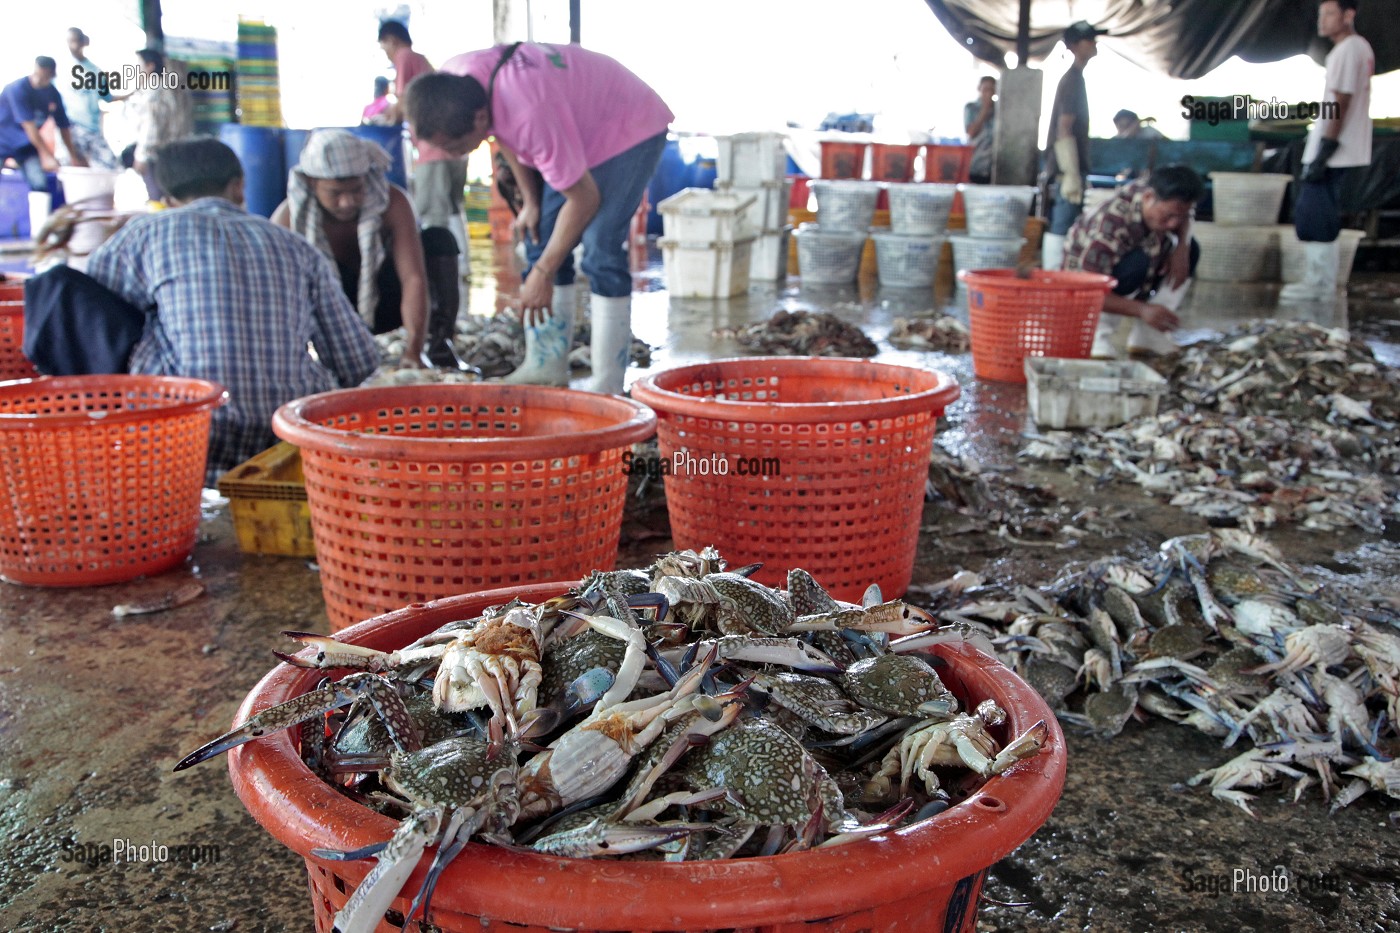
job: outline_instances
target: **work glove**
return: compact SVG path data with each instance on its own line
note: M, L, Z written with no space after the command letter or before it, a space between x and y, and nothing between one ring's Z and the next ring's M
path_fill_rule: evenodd
M1062 137L1055 142L1054 147L1057 165L1061 173L1059 184L1059 198L1079 206L1083 201L1082 176L1079 164L1077 144L1073 137Z
M1320 143L1319 149L1315 159L1305 167L1302 176L1303 181L1311 183L1319 183L1324 181L1326 177L1327 162L1336 152L1341 144L1335 139L1323 138Z

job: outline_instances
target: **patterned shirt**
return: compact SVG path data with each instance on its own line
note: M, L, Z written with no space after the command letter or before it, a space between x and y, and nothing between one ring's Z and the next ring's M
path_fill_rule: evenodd
M270 419L277 407L295 398L359 384L377 367L376 343L343 292L334 266L302 238L221 198L208 197L182 207L134 219L92 254L87 273L151 315L144 334L130 356L131 373L182 376L213 380L228 389L231 401L213 414L206 482L211 486L220 474L276 443ZM314 344L316 359L307 351Z
M1081 213L1068 232L1064 252L1063 269L1070 271L1086 271L1111 275L1116 265L1129 253L1137 249L1143 250L1148 258L1149 278L1162 273L1171 242L1166 233L1149 231L1143 218L1143 194L1150 189L1145 179L1129 183L1091 213Z

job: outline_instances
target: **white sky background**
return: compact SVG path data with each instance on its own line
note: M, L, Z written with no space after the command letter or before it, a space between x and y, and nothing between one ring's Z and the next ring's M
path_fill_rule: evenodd
M962 106L974 97L977 77L992 70L975 60L943 30L923 0L863 0L855 16L849 0L709 0L701 5L663 0L583 0L583 44L618 58L660 92L676 114L676 130L717 134L784 128L789 121L814 129L829 112L875 112L877 136L904 143L914 134L962 136ZM398 1L285 0L277 4L256 0L165 0L166 35L235 40L238 14L259 17L278 28L284 119L292 127L353 124L372 95L373 76L388 73L388 64L375 41L379 11L397 8ZM1154 117L1168 137L1187 138L1179 101L1184 94L1221 96L1238 93L1293 102L1320 98L1324 70L1304 57L1255 66L1234 58L1204 78L1185 83L1150 74L1114 53L1112 38L1100 40L1100 55L1086 68L1093 135L1112 135L1111 115L1123 107ZM132 0L67 0L61 3L29 6L22 25L11 25L0 56L0 79L7 82L29 71L34 54L50 54L59 61L62 81L68 62L63 33L69 25L80 25L93 39L88 55L104 70L135 62L134 50L144 44ZM405 0L416 48L436 63L458 52L491 45L491 0ZM538 41L568 41L567 0L532 0L534 36ZM1371 116L1400 115L1399 71L1374 80ZM1061 45L1039 66L1045 73L1042 127L1047 120L1055 86L1071 60ZM108 135L120 136L120 119L113 119Z

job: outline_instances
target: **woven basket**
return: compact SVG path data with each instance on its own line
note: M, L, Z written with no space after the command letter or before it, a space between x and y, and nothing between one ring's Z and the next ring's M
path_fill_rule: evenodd
M1196 278L1207 281L1250 282L1267 281L1271 271L1277 276L1278 266L1279 232L1276 225L1258 226L1224 226L1217 223L1197 222L1192 225L1191 232L1199 243L1200 257L1195 274Z
M878 277L881 285L894 287L929 288L933 286L942 252L943 237L933 236L908 236L877 229L870 231L876 250Z
M988 238L954 235L947 238L952 242L954 273L969 270L1015 268L1018 264L1026 238L1019 236L1004 238Z
M955 185L945 184L916 183L912 184L889 184L887 188L889 195L891 229L894 234L927 236L940 235L946 230L957 189Z
M1215 172L1210 175L1213 194L1213 215L1215 223L1222 226L1250 226L1277 224L1288 184L1292 179L1290 175L1271 173L1241 173Z
M815 193L818 206L818 221L825 229L865 232L872 222L881 186L873 182L850 180L818 180L811 183L811 190Z
M795 231L798 247L799 273L804 284L848 284L856 281L867 236L865 232L826 228L825 224L803 224Z
M1022 235L1036 190L1033 186L1010 186L961 184L957 187L964 197L967 231L970 236L982 238L1009 238Z

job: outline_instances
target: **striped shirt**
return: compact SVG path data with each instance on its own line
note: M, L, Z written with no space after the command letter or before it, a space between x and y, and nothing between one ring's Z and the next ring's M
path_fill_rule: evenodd
M209 197L182 207L136 218L92 254L87 273L152 316L130 359L130 373L196 377L217 382L229 390L230 403L214 413L206 475L209 486L222 473L275 443L270 417L281 404L302 396L360 384L379 362L374 339L345 296L334 266L304 239L221 198Z
M1164 271L1172 240L1167 233L1149 231L1143 216L1143 195L1150 190L1146 180L1139 179L1126 185L1092 212L1081 213L1067 234L1064 252L1063 269L1071 271L1083 271L1112 275L1115 267L1129 253L1140 248L1147 256L1150 281Z

